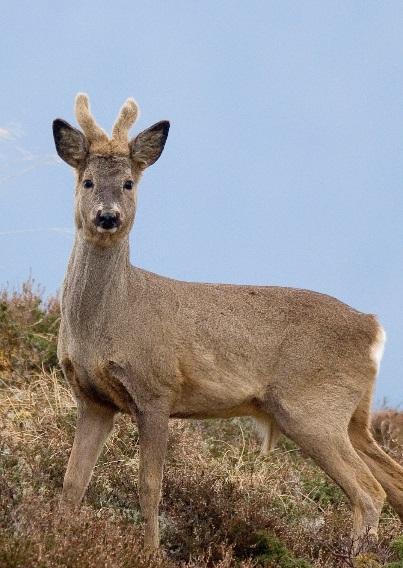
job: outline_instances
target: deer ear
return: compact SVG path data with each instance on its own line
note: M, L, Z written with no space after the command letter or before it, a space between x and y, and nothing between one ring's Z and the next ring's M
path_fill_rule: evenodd
M141 169L145 169L157 161L161 154L168 136L170 125L169 121L161 121L140 133L137 137L130 141L129 145L131 158L135 163L139 165Z
M85 135L65 121L61 119L57 119L53 121L53 133L56 149L59 156L67 163L71 166L77 168L82 163L86 156L88 151L88 144Z

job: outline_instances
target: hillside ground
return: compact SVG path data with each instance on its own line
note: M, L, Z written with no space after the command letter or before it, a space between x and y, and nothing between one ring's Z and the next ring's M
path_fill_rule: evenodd
M385 505L381 518L378 543L372 551L353 559L348 535L351 527L350 509L344 494L287 439L268 458L259 455L259 443L249 420L211 421L172 421L160 513L163 551L149 560L141 551L142 526L137 491L138 461L138 438L135 424L128 417L120 416L96 468L81 510L76 513L59 513L58 502L75 427L75 403L57 365L56 349L59 312L56 300L42 301L32 282L24 285L20 293L0 292L0 568L100 567L113 568L240 567L325 568L350 567L403 567L403 542L400 522L392 510ZM403 446L380 429L383 446L396 459L403 463Z

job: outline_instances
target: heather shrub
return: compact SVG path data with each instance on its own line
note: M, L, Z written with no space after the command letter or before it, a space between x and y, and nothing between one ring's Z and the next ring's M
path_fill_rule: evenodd
M262 457L253 427L248 419L171 422L160 516L163 549L158 555L148 559L141 550L142 526L137 492L138 464L138 436L136 426L129 416L120 416L96 467L82 507L77 511L59 511L58 501L75 428L75 403L57 365L56 346L59 313L56 300L44 301L40 290L30 282L19 293L1 292L0 300L0 568L94 567L239 568L317 568L403 566L403 547L398 517L386 506L381 517L379 543L368 553L354 557L349 539L350 511L345 496L312 461L303 456L291 441L284 439L270 457ZM401 446L395 446L392 452L401 459Z

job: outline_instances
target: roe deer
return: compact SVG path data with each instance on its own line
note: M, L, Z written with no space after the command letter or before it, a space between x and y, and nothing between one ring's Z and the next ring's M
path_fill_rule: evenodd
M345 491L353 508L353 535L375 534L385 495L402 519L403 515L403 469L378 447L369 430L371 398L385 340L384 331L373 315L364 314L327 295L306 290L272 286L222 285L176 281L133 267L129 260L129 236L136 210L136 191L142 172L159 158L167 138L170 123L161 121L129 140L127 135L137 116L137 104L130 98L122 108L110 139L91 116L87 95L79 94L76 99L76 115L83 132L59 118L52 123L57 152L76 172L75 207L75 240L62 291L58 357L78 403L77 429L63 485L62 501L77 505L85 493L93 468L118 411L132 414L138 423L140 451L139 494L145 525L145 547L154 548L159 546L158 511L169 418L222 418L251 415L261 423L270 422L271 415L281 431L298 444Z

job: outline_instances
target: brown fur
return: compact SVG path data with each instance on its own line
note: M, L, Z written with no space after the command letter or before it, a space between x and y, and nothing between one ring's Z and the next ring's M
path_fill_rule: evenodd
M389 410L385 409L373 413L371 420L371 431L376 441L384 447L393 448L403 445L403 413L395 410ZM256 429L259 436L262 440L262 446L261 451L264 456L274 450L281 435L281 433L273 417L268 417L261 420L256 420Z
M137 184L143 170L157 159L161 152L168 132L168 123L162 122L143 132L129 143L130 156L103 156L84 149L91 146L82 134L59 119L54 124L56 147L62 158L75 166L77 173L75 215L77 231L62 291L62 314L58 353L61 364L77 398L79 411L76 435L64 482L63 499L78 505L88 484L92 470L117 411L130 413L137 419L140 439L139 493L145 524L145 545L152 548L158 546L158 508L169 418L190 418L224 417L249 415L266 424L273 418L279 429L301 446L348 495L353 507L353 534L359 537L367 528L375 534L385 494L399 513L403 515L402 469L382 452L369 433L368 415L378 363L376 348L382 345L382 329L373 315L362 314L330 296L305 290L268 286L242 286L192 283L173 280L131 266L129 259L129 234L136 210L136 191L123 190L124 180L130 178ZM121 220L119 230L113 234L96 232L94 213L101 208L118 207ZM91 179L95 187L86 190L82 183L84 179Z

